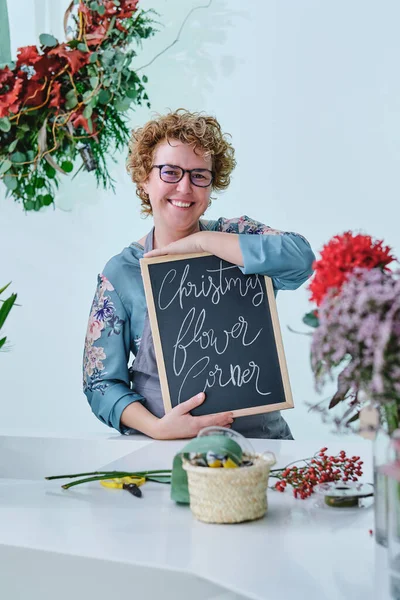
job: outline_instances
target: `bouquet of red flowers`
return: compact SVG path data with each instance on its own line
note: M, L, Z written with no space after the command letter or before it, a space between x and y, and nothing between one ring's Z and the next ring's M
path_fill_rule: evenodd
M335 236L323 247L320 259L314 263L315 275L309 286L311 294L310 300L315 301L318 308L305 316L303 322L316 328L312 336L311 359L317 390L321 391L328 375L332 379L338 367L342 368L338 375L338 389L330 400L328 410L344 401L348 401L342 418L333 418L337 426L346 425L357 420L363 403L373 397L387 407L391 403L396 405L395 412L386 410L390 429L396 427L399 421L400 391L400 272L392 272L387 265L394 260L390 247L384 246L382 240L374 241L371 236L348 232ZM311 407L320 412L326 421L328 414L323 402ZM361 400L360 390L367 392L366 400Z
M0 68L0 176L14 199L22 202L25 210L36 210L53 203L55 189L58 185L58 173L65 174L72 172L76 158L82 157L81 167L94 172L98 184L108 187L113 185L107 166L107 157L126 146L130 133L126 111L134 105L144 102L150 107L144 87L147 78L130 69L130 64L136 53L129 45L147 38L155 33L148 11L137 11L138 0L74 0L67 10L65 20L68 41L60 43L48 33L40 35L40 48L29 46L18 49L16 62Z
M389 247L383 245L383 240L374 241L371 236L360 234L354 235L350 230L343 234L334 236L321 250L321 258L313 263L314 274L308 288L311 293L310 301L316 303L317 307L321 305L328 292L338 295L344 283L357 267L367 269L378 268L388 270L387 265L394 260ZM314 309L303 318L304 323L314 327L318 327L318 309Z

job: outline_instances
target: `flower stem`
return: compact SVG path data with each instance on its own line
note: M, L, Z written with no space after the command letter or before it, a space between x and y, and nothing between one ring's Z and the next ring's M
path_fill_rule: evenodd
M62 485L62 489L68 489L73 486L94 481L108 480L109 479L115 478L115 476L110 477L109 473L92 477L76 480L72 482ZM119 472L116 478L129 477L143 477L147 480L147 475L153 476L165 474L162 476L166 477L167 475L165 471L161 472L157 471L147 471L145 472ZM151 481L158 481L152 478ZM171 470L167 473L171 474Z
M313 459L311 458L315 458L316 455L313 456L315 457L312 457L304 459L299 459L287 464L285 467L281 468L274 469L270 470L270 475L275 472L282 472L292 465L293 465L299 462L305 462L311 460Z
M52 476L45 477L46 480L49 480L65 478L81 477L95 475L106 475L111 478L126 476L132 475L132 472L120 471L97 471L93 472L89 472L73 474ZM152 470L136 472L134 473L138 475L151 474L170 474L171 470L166 469L164 470Z

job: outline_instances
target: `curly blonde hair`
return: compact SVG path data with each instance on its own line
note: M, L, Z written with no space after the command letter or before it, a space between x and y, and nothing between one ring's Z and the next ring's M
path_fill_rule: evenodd
M152 215L152 210L148 194L144 190L141 184L147 180L150 174L153 162L154 153L157 145L164 140L176 140L193 146L194 150L199 149L203 156L211 156L214 178L211 190L224 190L229 186L231 174L236 165L234 148L226 139L229 134L223 134L219 123L214 117L194 112L193 113L181 108L163 115L157 115L155 119L148 121L143 127L133 130L129 144L129 152L126 165L132 180L136 185L136 194L141 200L141 211L145 216Z

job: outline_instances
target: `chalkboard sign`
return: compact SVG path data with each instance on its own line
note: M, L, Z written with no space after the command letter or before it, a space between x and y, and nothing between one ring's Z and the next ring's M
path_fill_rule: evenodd
M204 390L207 399L191 413L194 415L211 414L231 410L236 417L289 408L293 405L271 278L258 275L244 275L237 266L207 253L156 257L140 260L150 322L154 343L164 405L166 412Z

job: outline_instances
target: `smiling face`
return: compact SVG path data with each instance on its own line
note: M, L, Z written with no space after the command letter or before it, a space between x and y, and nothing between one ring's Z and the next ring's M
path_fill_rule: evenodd
M168 183L161 180L159 168L153 168L146 182L142 184L144 191L149 195L157 237L177 239L184 237L199 230L199 219L208 207L212 186L202 188L192 184L188 172L183 177L178 183ZM153 160L153 165L162 165L167 164L181 167L183 169L205 169L212 170L212 157L204 157L198 149L196 154L193 147L176 140L165 140L156 147Z

